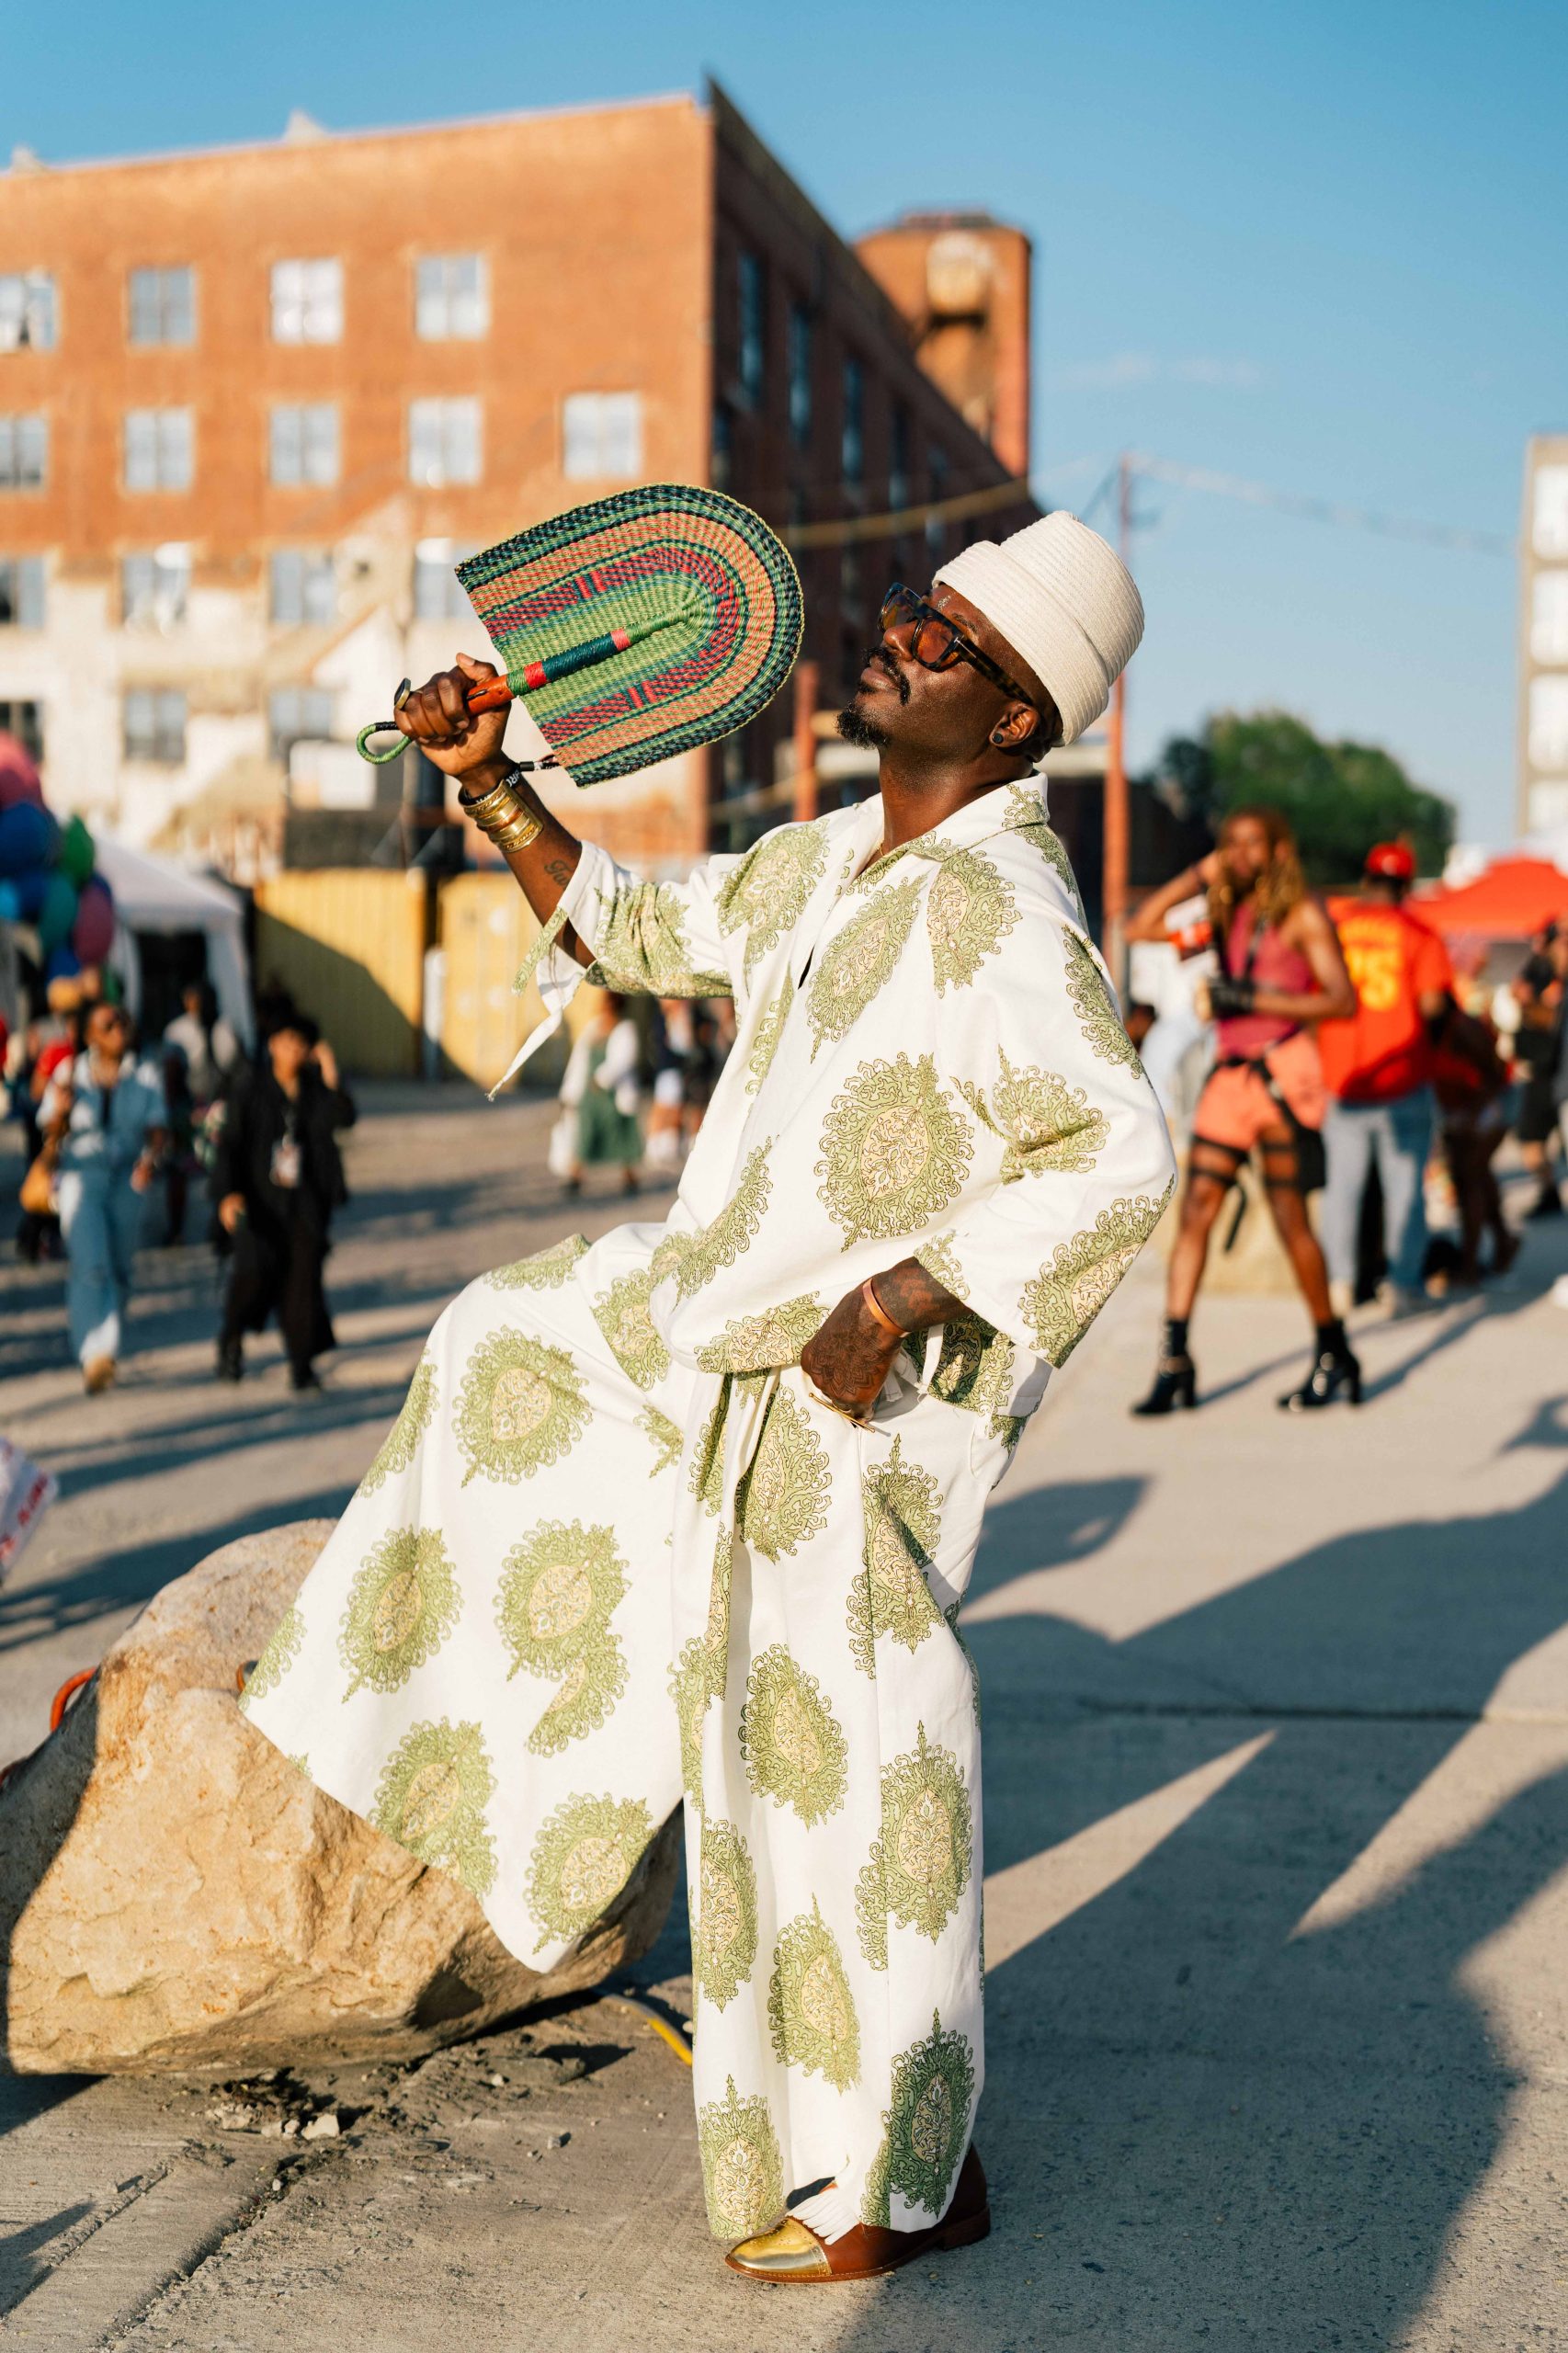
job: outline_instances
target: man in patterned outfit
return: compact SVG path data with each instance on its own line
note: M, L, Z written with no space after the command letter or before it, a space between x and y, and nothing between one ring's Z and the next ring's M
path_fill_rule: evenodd
M590 1247L578 1236L472 1284L435 1326L398 1424L248 1684L252 1719L322 1787L473 1891L503 1941L535 1966L551 1967L612 1904L684 1789L691 1893L698 2122L710 2219L735 2269L768 2280L863 2277L983 2235L989 2217L971 2131L983 2074L978 1694L958 1623L984 1506L1045 1387L1155 1226L1174 1176L1163 1120L1123 1029L1033 767L1096 717L1142 630L1137 590L1108 547L1062 513L946 567L927 598L894 589L842 732L880 753L880 796L701 864L684 885L641 883L549 814L500 750L505 714L469 716L466 688L495 671L466 657L404 701L399 724L493 818L499 800L511 867L543 926L534 964L553 1020L585 972L615 990L734 998L738 1037L665 1225L625 1225Z

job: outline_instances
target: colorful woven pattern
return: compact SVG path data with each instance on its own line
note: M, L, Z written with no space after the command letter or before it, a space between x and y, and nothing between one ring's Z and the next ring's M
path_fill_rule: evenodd
M788 551L758 516L733 500L704 487L662 484L633 489L568 511L460 563L458 576L505 664L512 691L522 695L555 755L580 786L619 776L730 733L758 714L782 685L798 653L801 622L800 582Z

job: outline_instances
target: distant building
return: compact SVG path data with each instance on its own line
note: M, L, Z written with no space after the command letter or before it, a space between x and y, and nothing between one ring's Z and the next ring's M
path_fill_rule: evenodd
M630 481L669 479L727 486L800 542L810 655L830 707L853 683L888 578L924 578L963 539L1029 519L1028 378L1029 243L981 215L917 215L851 248L835 233L721 94L333 137L297 115L278 144L50 169L21 150L0 178L0 720L41 755L52 805L251 878L293 846L350 859L398 836L400 797L439 798L413 760L372 772L351 746L404 673L419 677L483 642L449 568L461 554ZM790 695L739 738L574 801L583 829L659 869L749 840L789 810ZM989 492L984 513L949 521L921 509Z
M1521 559L1518 831L1523 835L1568 827L1568 435L1534 437L1527 447Z

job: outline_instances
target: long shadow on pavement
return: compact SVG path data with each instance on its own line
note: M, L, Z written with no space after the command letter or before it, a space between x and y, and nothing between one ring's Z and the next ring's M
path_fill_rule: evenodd
M1497 2157L1517 2083L1463 1977L1464 1966L1568 1861L1568 1773L1552 1768L1386 1894L1302 1932L1303 1918L1467 1734L1510 1664L1558 1630L1568 1612L1561 1572L1568 1470L1533 1503L1462 1520L1402 1522L1318 1544L1257 1579L1118 1644L1043 1614L985 1619L970 1632L985 1697L987 1872L1029 1862L1199 1768L1262 1747L1141 1860L1108 1855L1097 1893L993 1966L988 1981L989 2081L978 2132L992 2175L997 2234L964 2264L962 2335L975 2353L1017 2353L1049 2341L1096 2353L1164 2353L1267 2344L1278 2353L1401 2346L1432 2290L1455 2222ZM1118 1480L1072 1489L1053 1522L1050 1490L994 1514L980 1568L994 1595L1014 1575L1084 1553L1119 1519ZM959 2322L957 2265L933 2278L903 2275L835 2341L847 2353L881 2353L943 2341ZM1561 1449L1568 1434L1551 1407L1524 1437ZM1544 2279L1509 2336L1546 2319ZM1235 1695L1213 1710L1192 1706L1194 1687Z

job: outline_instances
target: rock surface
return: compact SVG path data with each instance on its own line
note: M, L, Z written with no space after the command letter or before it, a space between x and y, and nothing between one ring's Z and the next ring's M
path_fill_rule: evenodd
M116 1643L61 1728L0 1792L0 1995L7 2063L18 2073L199 2073L224 2078L285 2063L413 2056L482 2031L539 2003L600 1982L652 1946L666 1915L676 1873L678 1821L668 1822L610 1911L560 1968L540 1974L504 1949L464 1887L414 1858L305 1780L238 1711L235 1671L256 1656L324 1545L332 1523L312 1519L231 1543L164 1589Z

